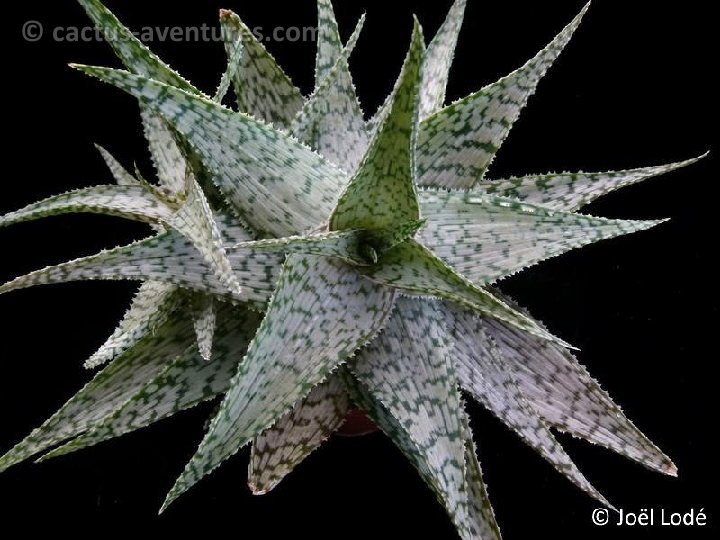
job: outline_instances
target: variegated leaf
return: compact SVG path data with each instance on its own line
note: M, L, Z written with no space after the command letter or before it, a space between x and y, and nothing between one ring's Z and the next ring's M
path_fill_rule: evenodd
M217 315L215 307L215 302L212 296L201 294L195 294L193 300L193 317L194 327L197 339L198 350L202 358L207 361L211 359L213 347L213 341L216 329L216 325Z
M456 0L452 6L443 24L429 45L427 50L422 72L422 81L420 89L419 114L420 122L444 106L448 79L458 38L463 21L467 0Z
M292 82L265 47L234 12L221 9L220 18L227 53L231 58L238 38L242 41L244 49L239 59L240 64L235 72L234 87L240 111L251 115L260 120L273 124L280 129L287 129L296 115L302 108L304 99L300 91Z
M78 0L95 25L103 34L119 58L127 68L134 73L174 86L195 94L201 94L201 92L161 60L153 53L127 28L98 0Z
M170 194L177 195L185 192L188 167L187 161L176 141L174 135L164 119L157 113L146 107L141 107L141 114L145 135L161 186L167 190Z
M455 375L449 356L451 344L446 338L444 316L433 302L423 302L417 299L400 298L396 303L396 311L381 334L362 351L348 366L355 376L398 422L404 427L417 452L428 468L435 489L442 498L449 513L456 524L465 524L468 519L467 495L465 481L465 448L460 416L460 402Z
M84 367L88 369L94 369L114 359L127 350L135 345L146 336L156 331L156 329L165 324L176 312L182 300L182 296L176 286L160 282L147 281L141 285L128 310L114 332L98 350L85 362Z
M484 320L469 311L449 306L443 306L455 340L452 356L455 363L459 383L463 389L517 433L523 440L570 480L604 505L608 506L607 501L587 480L578 469L553 435L544 421L530 405L512 371L502 354L501 350L492 338L486 334Z
M317 48L315 70L315 89L317 89L336 64L342 53L343 46L337 22L331 0L317 0L318 22L318 31L316 41Z
M401 85L403 75L402 70L391 92L386 98L375 113L366 124L366 130L371 141L374 140L378 131L384 124L391 111L396 98L396 94ZM419 113L418 115L418 122L419 120Z
M471 187L483 177L499 148L542 77L569 41L587 9L587 4L578 16L544 49L522 67L509 75L471 95L437 112L422 122L418 140L418 180L420 185L462 189Z
M185 317L176 317L161 327L154 333L148 335L135 346L124 353L94 377L89 383L50 418L21 442L0 458L0 472L52 446L76 436L97 425L110 415L122 407L146 385L167 367L192 342L194 335L190 321Z
M662 175L695 163L708 155L707 153L697 158L664 165L618 171L587 173L554 173L539 175L532 175L492 181L483 181L477 185L477 191L497 195L516 198L527 202L541 205L551 210L576 211L600 197L611 192L656 176Z
M451 511L451 501L446 492L439 488L440 483L432 469L429 456L420 452L409 431L409 426L404 425L387 410L379 399L364 385L357 380L344 366L339 372L345 386L354 402L362 409L373 422L378 427L388 436L415 468L453 520L461 536L465 539L487 538L484 536L478 536L478 531L489 532L498 530L491 510L476 511L482 503L482 499L468 499L469 505L468 521L458 522L459 515ZM482 496L484 489L475 485L470 485L465 489L469 497ZM492 540L499 539L499 535L487 535L488 539Z
M418 232L425 224L425 220L413 220L392 229L380 229L369 231L364 231L365 234L364 239L366 249L372 249L377 257L388 251L409 239L414 239ZM377 262L374 256L372 261Z
M234 275L223 246L223 240L206 197L198 183L190 164L176 139L177 135L173 132L164 119L143 105L141 109L145 132L157 170L161 186L173 197L184 198L178 211L171 216L167 223L192 241L221 281L231 290L238 292L239 285Z
M192 173L188 169L186 183L185 200L180 209L168 219L169 224L190 240L224 285L232 292L240 294L241 288L224 247L224 240L206 198Z
M393 93L389 94L385 100L380 106L374 115L366 122L366 131L370 140L374 139L380 126L383 124L390 112L393 103L394 93L397 88L399 81L396 81Z
M461 415L465 445L465 471L467 488L469 520L468 525L469 537L474 539L478 538L484 540L501 540L501 535L487 491L479 461L477 455L477 451L467 415L463 407Z
M177 307L183 297L177 287L166 283L147 281L141 285L126 313L111 336L103 344L84 364L85 369L94 369L112 360L137 343L149 333L166 323ZM152 155L161 177L161 182L166 188L170 187L167 182L162 180L163 174L172 165L164 158L172 154L173 150L179 152L163 120L154 113L144 110L142 114L146 137L150 145ZM118 185L139 186L144 185L131 174L103 147L95 145L100 153ZM163 225L152 225L156 231L163 231Z
M297 141L246 115L235 113L210 101L154 81L117 70L77 66L82 70L120 88L125 90L162 114L197 150L235 211L260 234L272 236L284 236L314 229L330 214L346 181L344 173Z
M296 236L239 243L233 247L233 251L241 252L247 250L258 252L299 253L332 257L354 265L366 265L373 262L368 253L363 249L368 238L374 238L379 235L383 238L393 237L392 232L388 231L371 232L360 230L349 230L314 234L307 236Z
M287 260L275 293L260 327L221 407L197 452L169 494L164 507L262 432L271 426L316 385L320 383L339 365L344 362L380 330L393 305L394 295L389 289L375 285L344 264L322 257L303 255L290 255Z
M242 61L242 57L245 52L245 48L240 34L234 43L226 45L226 49L228 53L228 63L226 69L223 73L218 87L213 97L213 101L219 104L222 103L233 82L237 77Z
M254 494L264 494L270 491L286 477L293 469L316 449L342 425L349 408L349 400L343 385L336 375L330 375L326 381L318 385L288 413L254 440L252 448L248 483Z
M83 212L104 214L117 216L149 223L156 223L168 220L172 214L172 210L160 201L151 193L143 187L124 185L103 185L80 189L51 197L0 217L0 227L7 226L23 222L56 215Z
M99 145L95 145L97 150L101 155L117 184L121 186L139 186L142 184L120 164L106 149Z
M525 396L540 417L552 427L610 449L661 473L676 476L677 469L670 459L661 451L627 419L621 409L579 363L570 352L554 345L545 343L496 321L488 320L485 324L486 332L495 341Z
M539 337L567 346L564 342L551 334L528 317L506 305L487 291L475 286L454 271L423 246L411 239L384 253L376 265L366 268L357 268L374 281L406 293L423 296L435 296L468 307L489 317L499 319Z
M208 204L195 180L191 179L189 192L186 200L179 210L175 211L156 196L143 187L122 185L118 186L97 186L78 190L52 197L0 217L0 227L50 216L69 213L88 212L119 216L155 224L159 223L169 225L191 240L225 285L236 292L239 286L223 247L223 241Z
M239 253L248 250L253 252L266 250L279 252L321 255L341 260L350 264L364 266L376 263L379 256L409 238L413 237L424 223L424 221L410 221L394 229L358 230L353 229L349 230L316 233L308 236L295 236L239 243L233 246L233 253Z
M348 64L348 57L354 48L364 23L364 16L359 22L345 49L341 49L335 63L326 74L293 122L290 132L325 158L350 174L354 173L368 146L369 140L362 111L358 102Z
M419 218L419 210L414 181L415 167L415 144L417 120L417 95L424 48L422 32L416 20L412 40L390 113L376 134L356 173L342 196L330 220L330 230L357 228L389 228Z
M282 260L283 255L265 250L233 249L228 246L230 261L242 289L242 293L233 293L221 282L196 249L187 239L174 230L132 244L33 272L0 286L0 294L39 285L89 280L124 280L155 281L172 284L188 289L213 295L227 300L256 303L261 308L272 294ZM222 229L227 238L238 240L247 240L247 236L240 227L227 225Z
M419 239L438 256L460 273L476 284L488 284L542 261L590 243L648 229L663 221L643 221L613 220L557 211L517 200L467 192L427 189L419 193L422 209L428 225L419 232Z
M196 346L189 346L157 376L146 384L129 400L112 414L107 416L91 430L45 456L43 460L79 450L142 428L206 401L213 399L227 390L231 379L244 355L248 345L260 322L260 315L255 311L222 305L218 309L218 327L212 363L198 357Z
M347 231L323 233L307 237L291 237L258 241L247 241L247 234L227 217L219 214L220 223L224 237L244 240L239 243L225 246L230 264L242 290L238 292L229 291L219 280L192 243L175 231L165 233L91 256L36 271L0 286L0 294L44 284L91 280L148 280L177 286L228 300L256 303L261 307L270 299L285 252L322 255L363 266L374 262L372 258L383 250L368 252L362 248L367 245L375 245L381 248L389 248L417 229L418 224L412 222L395 231Z

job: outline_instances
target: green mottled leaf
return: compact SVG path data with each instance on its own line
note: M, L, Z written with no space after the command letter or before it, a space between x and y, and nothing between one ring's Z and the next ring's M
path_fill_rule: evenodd
M448 79L458 38L463 21L466 4L466 0L456 0L450 10L443 24L428 47L422 71L422 81L420 89L419 114L419 120L423 120L443 107L445 103L445 98Z
M254 494L265 494L273 489L301 462L317 448L342 425L349 407L349 399L341 382L336 375L331 375L326 381L318 385L288 413L281 418L270 428L257 437L253 443L249 471L249 485Z
M415 165L415 144L417 117L417 94L420 72L424 51L422 32L416 20L413 30L412 41L395 94L391 111L376 134L356 173L342 196L330 220L330 230L357 228L388 228L419 218L419 209L414 185Z
M117 184L123 186L139 186L142 184L120 164L106 149L99 145L95 145L111 173Z
M501 534L489 499L471 430L466 412L461 408L461 419L463 427L463 433L465 444L465 470L468 498L469 523L468 528L469 538L479 538L483 540L501 540Z
M318 30L316 42L317 48L315 70L315 89L317 89L333 68L342 54L343 45L331 0L317 0L318 22Z
M114 332L98 350L83 365L88 369L94 369L114 359L164 324L175 314L181 302L182 296L174 285L159 282L147 281L141 285L132 302L130 307Z
M296 403L379 331L393 305L394 295L390 290L373 284L342 263L321 257L305 255L291 255L287 261L265 318L258 331L218 413L197 452L169 494L164 507L279 419Z
M529 266L579 247L602 240L652 228L663 221L641 221L613 220L557 211L517 200L473 193L438 190L422 190L419 195L424 216L428 224L419 232L419 239L438 256L468 279L478 284L487 284L515 273Z
M236 14L228 10L220 10L220 20L228 56L232 57L236 41L241 38L244 48L243 53L240 57L238 67L233 78L234 87L240 111L251 115L258 119L273 124L278 128L287 129L296 115L302 108L304 99L300 91L292 82L273 57L258 40L250 28L246 26Z
M155 55L127 28L98 0L78 0L97 28L101 30L106 39L113 48L118 57L128 69L134 73L174 86L195 94L202 94L199 90L183 78Z
M148 334L167 322L169 318L177 308L182 296L176 286L166 283L147 281L141 285L126 313L113 333L84 364L85 369L94 369L112 360L137 343ZM143 121L153 157L160 175L172 165L165 157L171 155L173 151L179 152L163 120L149 111L142 111ZM144 185L132 175L103 147L95 145L119 185L138 186ZM163 230L163 225L153 225L158 232ZM168 182L160 182L168 187Z
M347 369L341 368L340 375L353 400L396 445L415 468L442 505L453 519L462 537L467 539L486 538L499 540L499 532L493 515L485 496L484 484L477 485L477 481L482 482L478 466L470 462L466 470L468 503L469 519L464 523L458 523L458 513L452 514L449 509L448 495L438 488L439 483L436 479L427 455L419 451L409 432L409 428L396 419L368 389L353 377ZM467 432L464 432L465 447L467 450ZM469 457L466 450L466 459Z
M250 250L257 252L265 251L283 253L299 253L315 255L322 255L339 259L354 265L366 265L370 262L367 258L367 254L363 249L366 240L375 236L369 232L361 230L337 231L336 232L318 233L307 236L296 236L239 243L233 247L236 251ZM391 232L380 231L376 234L383 234L391 237Z
M587 480L578 469L552 434L544 421L530 405L512 371L502 354L501 350L492 338L486 334L484 320L469 311L446 305L444 310L455 341L451 354L456 366L458 380L462 388L520 436L523 440L570 480L604 505L609 506L606 500Z
M174 230L132 244L33 272L0 286L0 294L43 284L90 280L124 280L155 281L172 284L188 289L213 295L229 300L264 305L272 293L282 260L282 255L264 250L233 249L228 246L228 257L243 291L232 293L217 277L194 246L184 237ZM247 240L247 234L239 227L224 226L223 230L225 237L237 240Z
M250 250L254 252L264 250L291 253L301 253L315 255L322 255L342 260L350 264L363 266L376 263L379 255L392 248L409 238L413 237L424 223L424 221L411 221L393 229L361 230L350 230L315 233L307 236L295 236L239 243L232 248L237 251Z
M348 65L348 57L354 48L364 23L364 16L359 22L346 47L340 50L335 63L329 70L293 122L290 131L294 136L343 170L349 173L354 173L367 149L369 140L362 111L359 104Z
M119 409L143 387L165 369L191 342L193 334L189 319L182 317L173 319L161 327L154 333L148 335L135 346L124 353L94 377L88 384L41 426L3 456L0 460L0 472L48 448L78 435L95 426Z
M475 286L454 271L419 243L409 240L384 253L377 265L358 269L374 281L407 293L424 296L435 296L470 308L486 316L499 319L539 337L565 345L560 339L549 333L525 315L511 308L487 291Z
M401 85L404 74L401 70L400 75L395 84L390 94L389 94L373 116L366 124L366 130L371 140L373 140L377 135L378 130L384 125L393 107L396 98L396 94ZM418 88L418 98L422 89Z
M210 101L153 81L124 72L102 68L81 67L81 69L125 90L161 113L197 150L220 188L241 218L261 234L272 236L284 236L314 229L329 215L346 180L342 172L298 142L251 118L228 110Z
M661 473L676 476L677 469L670 459L665 455L627 419L620 408L567 350L538 340L497 321L487 320L484 325L487 335L493 339L499 348L505 363L512 372L525 396L540 417L550 426L610 449Z
M193 300L193 317L194 327L197 339L198 350L202 358L207 361L210 361L212 355L213 343L216 327L216 323L217 315L215 307L215 302L212 296L201 294L195 294Z
M367 231L365 239L366 244L370 245L379 256L397 246L406 240L414 238L418 232L425 224L425 220L413 220L392 229L382 229Z
M544 49L522 67L509 75L471 95L437 112L422 122L418 137L418 149L417 172L420 185L462 189L471 187L482 178L512 126L536 88L537 84L571 38L587 8L587 4L578 16Z
M192 173L188 169L186 184L185 200L179 210L170 217L169 224L190 240L224 285L231 291L239 294L241 287L231 265L224 247L224 240L206 198Z
M112 414L107 416L91 430L45 456L43 460L79 450L142 428L206 401L213 399L227 390L230 381L246 351L248 344L260 322L259 313L245 309L234 309L226 305L220 305L218 313L219 324L212 363L198 357L196 347L189 346L159 374L145 385L129 400Z
M695 163L707 155L707 153L700 157L666 165L618 171L587 173L556 173L518 177L493 181L483 181L477 185L477 190L485 193L516 198L530 203L539 204L549 209L567 211L576 211L600 197L613 191L678 169Z
M245 52L245 48L242 40L242 36L238 36L235 42L225 47L228 52L228 63L226 69L223 73L218 87L213 97L214 102L221 104L230 88L234 79L236 79L238 73L242 62L242 56Z
M432 486L439 495L453 520L459 527L467 522L468 514L464 458L465 448L460 418L460 401L454 371L449 358L450 344L446 339L443 314L433 302L422 302L415 299L399 298L396 303L396 313L389 321L383 332L347 365L357 378L407 432L408 436L432 478Z
M143 187L124 185L104 185L87 188L83 188L51 197L0 217L0 227L7 226L46 217L71 213L85 212L112 215L145 222L152 223L168 220L172 214L172 210L160 201Z
M143 187L122 185L118 186L98 186L78 190L52 197L0 217L0 227L40 218L68 213L89 212L119 216L155 224L166 224L176 229L193 243L203 255L224 284L237 292L239 285L225 253L221 234L215 223L210 208L195 181L191 179L189 192L186 200L179 210L174 210Z
M149 145L150 152L161 186L171 194L177 195L185 192L188 167L187 161L176 141L174 135L164 119L157 113L146 107L141 107L141 114L146 139Z
M370 140L374 139L380 126L382 125L389 114L393 103L394 93L393 89L393 93L389 94L373 116L366 122L366 130L370 139ZM394 88L397 89L397 85L399 81L397 81Z

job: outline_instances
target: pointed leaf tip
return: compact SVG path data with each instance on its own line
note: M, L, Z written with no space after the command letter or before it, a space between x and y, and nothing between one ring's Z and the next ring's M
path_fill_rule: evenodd
M551 43L520 68L496 82L434 113L422 122L418 142L418 180L420 185L464 189L472 188L485 174L506 137L542 78L570 40L587 9L587 5L555 38Z
M302 94L249 27L237 15L228 9L220 12L220 21L225 39L226 54L231 58L238 39L242 42L243 53L240 57L232 79L239 110L256 118L272 124L277 128L283 130L287 129L295 116L302 108L304 101Z
M127 92L158 112L179 132L185 136L214 177L215 182L239 217L261 236L284 236L314 229L330 214L347 179L344 173L296 140L245 114L239 114L204 98L150 79L119 70L84 66L83 71ZM268 188L282 184L282 190ZM225 150L221 153L217 152L218 144Z
M485 285L514 274L532 265L588 244L648 229L665 222L663 220L649 221L613 220L555 210L513 199L473 192L426 189L418 192L423 213L428 225L420 231L419 237L425 246L459 273L477 285Z
M151 78L198 95L202 94L198 89L165 63L145 46L130 29L126 27L98 0L78 0L88 16L103 34L117 56L125 66L131 72Z
M485 180L477 185L478 192L519 199L525 202L541 205L550 210L575 211L603 196L614 191L679 169L694 164L709 154L705 153L701 156L683 161L656 166L604 172L574 172L539 174L495 180Z
M412 39L393 98L389 113L375 135L366 154L362 160L358 170L341 196L330 220L331 231L354 228L388 228L418 219L420 214L414 180L415 176L418 87L420 78L420 71L424 54L424 43L420 26L415 18L412 35Z
M324 381L337 366L343 363L380 331L394 304L394 294L389 289L373 284L347 266L323 257L293 254L286 261L281 278L263 321L242 363L221 406L199 448L168 495L165 504L169 504L283 416L296 403L308 395L313 387Z
M420 90L419 117L421 121L442 108L445 102L446 89L450 70L461 27L463 22L466 4L466 0L456 0L450 9L443 24L428 47L423 65L422 84Z

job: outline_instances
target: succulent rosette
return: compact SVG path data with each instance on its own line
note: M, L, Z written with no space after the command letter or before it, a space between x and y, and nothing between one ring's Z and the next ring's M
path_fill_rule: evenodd
M318 0L319 23L314 92L306 98L238 16L227 10L220 15L229 62L216 94L207 96L152 53L97 0L79 0L127 68L74 67L132 95L138 102L157 178L152 181L126 169L100 147L115 182L58 195L1 217L0 226L71 212L98 212L146 222L153 230L144 240L21 276L0 287L0 294L36 285L83 280L137 280L142 285L116 331L85 365L101 371L40 427L0 458L0 471L43 452L43 459L72 452L138 429L211 399L221 402L196 453L167 497L165 507L246 445L252 447L248 482L254 493L268 492L359 409L393 441L436 495L462 538L500 538L487 494L463 402L467 395L491 411L569 480L603 504L610 505L588 482L553 436L556 429L606 447L663 474L676 474L675 466L629 420L574 357L571 347L494 287L498 281L536 263L590 243L647 229L661 222L598 218L577 211L612 190L682 167L695 161L613 172L544 174L489 180L485 173L536 86L578 27L587 7L532 59L509 75L448 106L444 90L467 2L456 0L436 36L426 45L419 22L414 22L408 52L392 93L369 121L363 114L347 64L364 23L343 43L329 0ZM237 107L222 105L231 87Z

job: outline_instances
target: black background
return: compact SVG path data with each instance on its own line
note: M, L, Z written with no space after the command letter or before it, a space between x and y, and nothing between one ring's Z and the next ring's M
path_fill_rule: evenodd
M710 78L717 65L713 20L708 2L597 1L592 6L576 36L541 85L492 167L492 177L552 170L598 170L658 164L693 157L709 149L715 153L698 165L611 195L587 209L593 214L620 218L672 218L671 222L651 231L593 246L548 262L503 283L503 287L559 335L583 349L579 357L630 416L679 465L679 479L663 477L598 448L562 436L562 440L588 478L618 506L631 510L652 507L682 511L704 508L711 526L692 530L596 528L589 521L594 504L486 412L472 406L473 423L492 500L506 538L706 538L720 517L720 508L712 488L717 479L716 447L709 442L717 427L715 370L719 297L716 266L718 177L714 144L717 90ZM40 465L22 464L0 476L0 523L26 518L33 528L41 525L87 527L99 520L106 527L170 532L194 525L243 537L384 538L453 538L453 531L441 508L392 444L379 434L359 439L332 439L269 496L254 499L245 486L246 452L233 459L157 518L155 511L199 441L208 408L204 407L118 440ZM65 67L69 61L117 66L109 47L102 43L55 43L47 36L35 44L22 40L21 27L26 20L39 20L46 28L88 24L80 8L69 0L4 6L4 165L0 212L10 211L51 194L111 180L91 143L102 143L130 167L135 159L143 170L150 172L134 100ZM80 364L105 339L128 304L133 284L83 283L21 291L0 298L0 451L8 448L49 415L88 379ZM542 48L582 8L582 1L531 2L470 0L447 97L457 99L514 69ZM346 37L363 11L369 16L352 65L365 111L373 112L393 85L408 43L412 12L417 13L428 37L434 34L451 2L396 1L358 0L336 1L342 33ZM130 241L145 234L142 226L99 216L73 216L20 225L0 232L2 281L31 270ZM107 2L128 26L215 24L218 7L234 8L251 26L310 26L316 21L313 0L246 2L236 0L127 2ZM215 88L225 59L218 43L154 43L153 49L208 93ZM269 47L304 92L312 90L313 43L269 43Z

